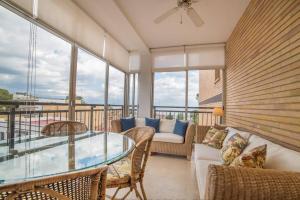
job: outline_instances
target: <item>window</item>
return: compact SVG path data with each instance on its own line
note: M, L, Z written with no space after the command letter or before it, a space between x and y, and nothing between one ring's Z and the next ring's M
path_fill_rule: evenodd
M199 101L198 103L199 97L199 70L190 70L192 71L188 71L188 107L198 107L199 105Z
M154 76L154 105L157 106L185 106L185 73L184 71L182 72L156 72Z
M76 94L78 103L97 104L104 104L105 98L105 82L106 66L105 62L86 52L84 50L78 49L77 79L76 88Z
M134 74L130 74L129 79L129 103L128 101L129 107L129 112L130 116L137 116L138 102L138 74L136 73Z
M125 73L119 70L112 66L110 66L109 69L109 76L108 95L108 104L113 105L124 105L124 89L125 77Z
M215 69L215 83L217 83L220 79L220 69Z

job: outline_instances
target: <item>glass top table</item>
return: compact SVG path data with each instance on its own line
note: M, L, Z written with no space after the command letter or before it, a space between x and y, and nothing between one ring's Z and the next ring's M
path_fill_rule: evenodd
M114 133L101 133L87 132L83 134L73 136L43 137L27 138L20 140L15 140L13 147L7 143L3 144L0 144L0 185L9 183L18 182L34 178L47 176L95 167L101 165L114 163L128 155L135 147L133 140L120 134Z

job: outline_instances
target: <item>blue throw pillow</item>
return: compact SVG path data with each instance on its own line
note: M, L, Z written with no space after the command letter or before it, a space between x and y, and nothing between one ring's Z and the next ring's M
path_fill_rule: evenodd
M145 118L145 125L151 127L153 127L154 128L156 133L159 133L160 121L160 119Z
M131 118L122 118L120 119L121 125L121 130L122 132L130 129L135 127L135 118L133 117Z
M183 122L177 119L176 120L175 126L173 132L173 133L181 136L185 137L186 131L188 126L188 122Z

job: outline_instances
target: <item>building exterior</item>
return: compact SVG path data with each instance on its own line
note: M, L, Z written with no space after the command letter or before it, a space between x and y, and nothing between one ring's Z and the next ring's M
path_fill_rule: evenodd
M222 92L223 84L222 86L223 81L223 77L222 70L218 69L214 70L199 70L199 93L198 98L199 106L202 107L219 107L223 106L222 103Z

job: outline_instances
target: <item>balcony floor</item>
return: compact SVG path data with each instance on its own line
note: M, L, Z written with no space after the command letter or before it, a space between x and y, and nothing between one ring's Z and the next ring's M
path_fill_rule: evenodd
M149 200L169 200L173 199L180 200L199 200L199 195L197 185L195 172L194 165L193 161L187 161L185 158L172 156L166 156L158 154L151 156L147 164L144 182L146 193ZM119 192L118 197L120 197L128 191L128 189L124 189ZM136 199L134 192L133 191L127 199ZM110 195L113 194L114 190L109 190L106 192Z

